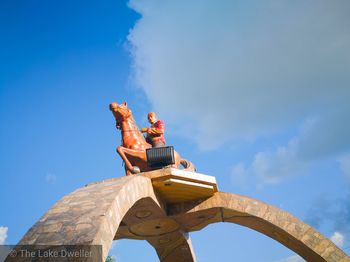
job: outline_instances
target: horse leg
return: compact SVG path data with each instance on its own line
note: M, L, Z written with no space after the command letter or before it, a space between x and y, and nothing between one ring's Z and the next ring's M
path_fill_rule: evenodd
M132 175L131 170L130 172L124 164L125 174L127 176Z
M118 146L117 151L123 160L125 164L126 174L126 175L135 174L133 173L138 173L141 171L136 167L132 166L132 165L126 156L124 150L127 149L121 146Z
M133 166L128 159L125 154L125 150L129 150L127 148L120 146L118 146L117 149L117 151L123 160L125 164L126 171L126 175L134 174L136 173L140 173L140 169L136 166Z

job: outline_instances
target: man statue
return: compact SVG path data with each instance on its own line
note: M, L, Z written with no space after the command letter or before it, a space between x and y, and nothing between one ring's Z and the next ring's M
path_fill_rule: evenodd
M149 114L148 112L148 120L151 125L151 127L147 128L142 128L141 131L143 133L147 133L146 137L146 141L152 145L152 147L160 147L165 146L166 141L165 143L164 132L165 128L164 124L162 120L157 120L157 116L154 112L150 112Z

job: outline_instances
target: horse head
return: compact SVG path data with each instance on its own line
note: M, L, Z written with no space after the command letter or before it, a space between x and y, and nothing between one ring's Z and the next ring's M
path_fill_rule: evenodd
M114 116L116 121L116 125L119 130L121 127L121 123L129 118L132 114L131 110L127 107L127 103L125 102L121 104L118 105L117 103L113 102L109 105L109 107Z

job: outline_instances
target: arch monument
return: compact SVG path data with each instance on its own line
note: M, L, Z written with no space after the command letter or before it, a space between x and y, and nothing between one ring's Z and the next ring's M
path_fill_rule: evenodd
M340 249L330 241L310 226L282 210L252 198L218 191L215 178L197 173L171 168L163 168L134 175L117 178L89 184L65 196L43 215L35 225L29 230L18 244L23 245L98 245L103 249L93 261L105 261L113 240L126 238L144 240L153 246L161 262L184 261L196 261L195 254L189 235L190 232L200 230L211 223L226 222L238 224L257 231L270 237L297 253L307 261L320 262L349 262L350 258ZM7 261L13 261L8 257Z

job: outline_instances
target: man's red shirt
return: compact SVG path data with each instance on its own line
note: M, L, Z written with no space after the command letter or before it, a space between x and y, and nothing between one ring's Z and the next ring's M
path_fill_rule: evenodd
M162 120L158 120L153 124L152 124L151 128L155 128L157 132L157 134L148 134L149 139L153 141L154 142L158 142L160 141L164 143L164 144L166 143L164 135L165 127L165 125L163 121Z

